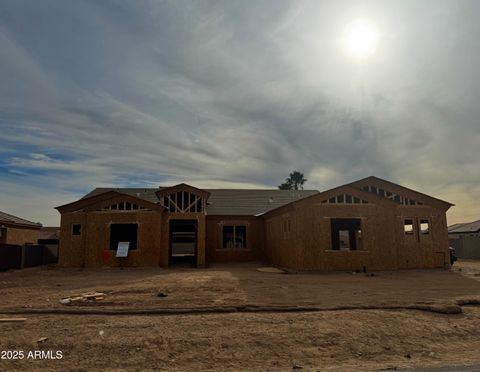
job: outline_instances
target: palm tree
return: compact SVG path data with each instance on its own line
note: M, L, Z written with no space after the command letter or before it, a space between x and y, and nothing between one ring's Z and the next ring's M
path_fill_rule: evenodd
M304 178L304 174L297 171L294 171L290 173L288 178L286 178L285 182L277 187L281 190L297 190L302 189L303 191L303 184L308 180Z

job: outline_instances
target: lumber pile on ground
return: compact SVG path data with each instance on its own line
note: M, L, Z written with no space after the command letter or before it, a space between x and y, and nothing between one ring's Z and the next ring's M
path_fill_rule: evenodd
M69 305L79 303L90 302L94 302L104 300L106 296L106 294L98 292L93 292L95 293L87 293L76 296L72 296L64 298L62 298L59 302L64 305Z

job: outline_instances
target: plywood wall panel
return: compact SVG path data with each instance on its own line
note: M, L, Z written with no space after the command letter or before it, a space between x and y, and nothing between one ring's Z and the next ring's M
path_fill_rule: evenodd
M265 261L264 240L265 228L264 219L251 216L207 216L206 225L206 259L208 263L234 261L232 262L245 261ZM246 249L223 249L222 225L232 225L234 224L247 226L247 245Z
M161 214L157 212L77 212L62 215L60 238L59 258L61 266L76 267L125 266L158 266L160 260ZM128 258L116 258L116 250L109 250L110 242L110 226L113 222L115 224L138 223L137 250L130 250ZM82 225L81 236L75 236L71 235L71 226L74 222Z
M266 248L270 262L276 265L302 270L362 270L364 265L368 270L387 270L401 268L435 268L438 253L447 255L448 241L445 212L428 206L402 206L380 200L376 197L366 197L370 199L368 204L335 204L321 203L318 198L310 198L310 204L301 203L285 208L282 213L273 213L266 216L266 224L273 233L267 235ZM356 251L332 251L331 228L331 218L361 218L363 249ZM417 224L421 218L428 218L430 222L430 235L404 235L403 218L413 218ZM289 237L285 237L282 230L284 219L291 219L293 230Z

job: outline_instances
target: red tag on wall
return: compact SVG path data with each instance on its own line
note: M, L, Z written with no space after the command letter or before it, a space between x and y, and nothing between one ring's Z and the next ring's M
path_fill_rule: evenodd
M109 252L108 250L104 250L102 253L103 262L104 264L108 264L110 256Z

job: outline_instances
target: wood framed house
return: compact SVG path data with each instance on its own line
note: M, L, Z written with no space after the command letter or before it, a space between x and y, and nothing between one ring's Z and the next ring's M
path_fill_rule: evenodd
M184 184L153 189L115 189L97 188L79 200L57 208L61 215L59 263L67 267L130 266L170 266L183 261L201 267L215 262L236 261L263 261L274 265L301 270L358 270L365 267L369 270L412 268L444 268L449 264L446 212L452 204L375 177L370 177L323 192L313 190L264 190L200 189ZM128 242L129 252L126 258L115 257L120 242Z

